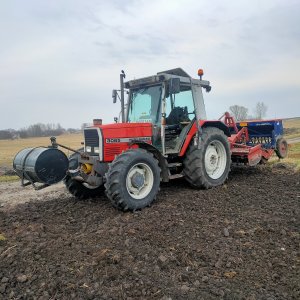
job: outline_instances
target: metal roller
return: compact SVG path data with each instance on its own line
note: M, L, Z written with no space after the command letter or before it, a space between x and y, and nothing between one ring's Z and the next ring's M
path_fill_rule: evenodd
M15 171L22 180L22 185L24 185L33 184L37 182L46 185L51 185L59 182L65 178L69 165L67 156L60 150L56 148L48 147L50 148L42 147L37 147L35 148L27 148L20 151L15 157L13 161L13 167ZM27 184L23 183L25 179L29 182Z

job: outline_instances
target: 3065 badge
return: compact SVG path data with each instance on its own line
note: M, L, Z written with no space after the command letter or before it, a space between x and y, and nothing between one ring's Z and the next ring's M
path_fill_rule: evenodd
M120 143L120 139L118 138L106 138L106 143Z

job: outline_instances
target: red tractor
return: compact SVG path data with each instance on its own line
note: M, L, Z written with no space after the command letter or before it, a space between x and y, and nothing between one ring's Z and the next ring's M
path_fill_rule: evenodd
M125 76L124 72L120 75L121 87L119 91L114 90L112 95L115 103L119 97L121 101L121 122L112 124L103 125L100 119L94 120L93 126L84 129L84 148L80 151L76 151L69 159L69 166L65 167L60 163L61 173L67 188L71 194L80 199L98 196L105 192L107 196L115 207L121 210L132 210L141 209L151 204L156 197L161 181L166 182L175 177L182 176L195 188L209 189L223 184L227 178L230 170L231 160L253 165L269 158L273 154L274 148L264 148L261 143L252 144L246 126L238 128L230 114L225 114L223 120L207 121L202 91L210 92L211 88L210 83L202 79L203 71L198 71L199 79L193 79L180 68L171 70L161 72L156 75L123 83ZM31 176L26 170L28 152L19 159L15 158L14 167L18 174L24 179L43 182L47 185L53 183L35 179L39 176ZM127 104L124 103L124 89L128 89L128 97ZM52 151L60 145L52 138Z
M202 80L200 72L200 79L194 79L179 68L159 73L156 75L127 82L123 84L124 73L121 74L121 91L122 123L103 125L96 120L93 126L84 130L84 148L82 154L74 154L70 160L70 170L65 179L65 183L69 191L76 197L85 198L96 196L105 191L114 206L122 210L133 210L140 209L151 204L159 191L160 181L167 182L174 176L183 175L192 186L199 188L209 188L223 184L227 177L230 169L231 158L230 145L228 139L230 132L228 127L220 121L207 121L202 93L202 88L210 92L209 82ZM129 90L127 105L124 105L124 87ZM114 89L113 96L115 103L119 95Z

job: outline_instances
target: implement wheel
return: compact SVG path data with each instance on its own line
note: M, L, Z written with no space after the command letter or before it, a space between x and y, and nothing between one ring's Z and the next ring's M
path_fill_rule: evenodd
M183 162L184 167L183 172L187 181L194 187L207 189L224 184L230 170L231 158L229 143L227 138L223 132L216 128L210 127L204 129L201 138L201 144L200 149L193 145L190 146L186 154L186 156Z
M108 172L106 174L106 181L105 185L107 197L111 200L113 206L123 211L141 209L151 204L154 200L159 190L160 180L160 169L158 165L158 161L154 158L152 154L142 149L131 149L121 154L110 164Z
M64 183L69 192L78 199L82 199L81 200L90 198L94 198L104 194L104 185L96 186L92 186L86 183L81 182L74 179L69 175L67 175L64 180ZM78 167L78 160L80 155L77 153L73 153L69 158L69 170L76 170ZM78 150L82 152L83 148Z
M276 147L275 151L278 157L278 158L282 159L287 157L288 151L288 146L287 141L283 138L279 138L276 142Z

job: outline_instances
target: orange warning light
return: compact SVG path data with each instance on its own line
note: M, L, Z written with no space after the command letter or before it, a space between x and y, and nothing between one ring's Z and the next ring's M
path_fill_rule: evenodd
M204 72L203 73L203 69L198 69L198 76L203 76Z

